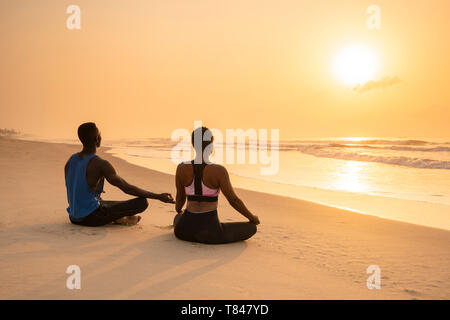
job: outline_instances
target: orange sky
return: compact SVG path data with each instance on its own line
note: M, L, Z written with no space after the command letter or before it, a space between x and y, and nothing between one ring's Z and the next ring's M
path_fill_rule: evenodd
M0 0L0 109L0 127L14 128L27 133L50 137L75 137L77 125L86 121L96 121L106 138L135 137L168 137L177 128L192 128L194 120L203 120L205 125L215 128L279 128L281 139L350 136L406 137L450 137L450 58L450 1L370 1L230 0L224 1L176 0L156 1L138 0L128 1L84 0L56 1L50 0L10 1ZM397 77L401 80L387 87L358 92L338 81L332 70L333 59L341 49L352 44L362 44L372 47L381 64L374 81L386 77ZM66 9L71 3L81 7L81 30L67 30L66 25ZM366 8L373 3L381 7L381 30L368 30Z

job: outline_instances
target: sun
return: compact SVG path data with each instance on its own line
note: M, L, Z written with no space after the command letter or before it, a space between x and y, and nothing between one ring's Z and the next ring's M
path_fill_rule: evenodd
M358 84L363 84L370 80L374 80L374 77L378 69L379 65L378 57L372 49L366 46L360 45L352 45L354 46L349 46L341 50L335 57L333 66L335 75L345 85L349 85L354 86Z

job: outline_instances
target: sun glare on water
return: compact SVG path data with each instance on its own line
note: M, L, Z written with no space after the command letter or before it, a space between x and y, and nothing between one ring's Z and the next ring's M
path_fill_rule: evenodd
M333 66L335 75L345 85L349 85L353 86L359 84L363 84L368 81L373 80L379 66L378 56L368 47L361 45L353 45L355 46L350 46L343 49L336 55Z
M345 141L356 142L361 142L366 141L371 139L367 137L349 137L341 139Z

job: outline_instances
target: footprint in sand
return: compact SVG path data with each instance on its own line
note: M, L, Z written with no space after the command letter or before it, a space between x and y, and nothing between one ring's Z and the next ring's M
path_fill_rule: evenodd
M168 230L172 229L175 227L172 225L163 226L155 225L151 225L154 227L159 228L157 229Z
M85 235L93 236L97 235L97 232L83 229L82 228L79 232Z
M410 289L406 289L402 290L406 293L407 293L413 296L421 296L421 293L417 291Z

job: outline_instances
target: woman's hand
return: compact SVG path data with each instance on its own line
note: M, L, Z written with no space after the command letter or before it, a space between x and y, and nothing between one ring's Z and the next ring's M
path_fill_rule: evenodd
M255 224L256 225L260 224L259 218L257 216L253 215L252 219L249 221Z

